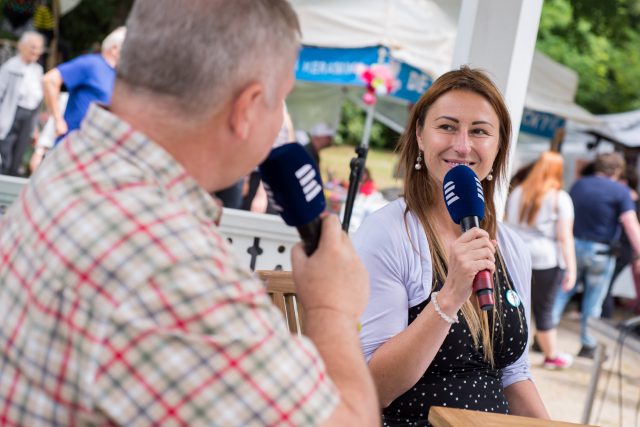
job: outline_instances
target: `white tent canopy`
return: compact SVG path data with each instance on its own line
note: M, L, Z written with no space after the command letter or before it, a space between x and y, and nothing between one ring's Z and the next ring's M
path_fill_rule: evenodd
M438 1L416 0L290 0L301 21L303 41L304 45L347 48L382 45L388 47L395 58L419 68L433 76L438 76L449 69L455 41L457 16L452 16L445 12Z
M540 52L536 51L534 55L528 88L525 102L525 106L530 109L554 114L568 119L587 124L597 124L601 121L585 109L576 104L574 100L578 85L578 76L575 71L553 60Z
M395 59L416 67L435 78L450 69L456 37L461 0L326 0L321 2L313 0L290 0L301 21L303 45L310 46L341 48L350 48L381 45L387 47L391 56ZM586 124L597 124L600 120L573 102L577 87L578 77L574 71L552 60L541 53L535 52L525 104L526 108L556 115ZM335 126L340 118L335 113L342 101L343 89L328 86L321 90L327 97L319 96L314 84L300 84L288 100L294 122L298 128L308 130L315 121L325 121ZM375 108L379 111L386 110L389 114L384 115L383 120L390 119L401 129L409 112L405 106L394 102L394 108L383 101ZM313 98L313 109L305 111L309 106L302 99Z
M611 138L618 141L627 147L640 147L640 110L635 110L627 112L614 114L601 115L597 116L603 121L603 125L594 129Z

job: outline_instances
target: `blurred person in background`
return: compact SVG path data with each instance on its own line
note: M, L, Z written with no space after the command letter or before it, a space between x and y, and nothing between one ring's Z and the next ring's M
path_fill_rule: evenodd
M309 142L304 146L320 170L320 151L333 145L335 134L335 129L331 128L326 122L318 122L309 130Z
M46 106L54 120L57 139L56 144L69 132L78 129L91 103L96 102L109 105L116 76L116 69L120 56L120 50L126 35L126 27L119 27L110 33L101 44L101 53L94 53L82 55L68 62L61 64L49 71L44 76L43 83ZM69 95L66 109L61 110L59 99L61 90L63 85L68 89Z
M526 176L510 194L506 209L506 222L513 226L525 243L530 253L532 261L532 309L536 327L535 338L544 355L543 367L551 369L560 369L569 367L573 360L572 356L557 349L557 332L553 321L552 312L555 300L559 290L569 291L575 286L576 274L576 263L573 232L574 213L573 204L568 193L562 189L563 171L563 159L559 153L549 151L542 154L529 170Z
M593 175L584 176L574 183L570 192L576 214L573 229L574 234L577 269L576 282L583 285L583 295L580 314L581 333L580 338L582 345L577 356L594 359L597 345L597 339L589 333L589 318L600 318L603 303L614 271L616 258L614 250L618 243L622 226L629 239L633 252L632 257L636 267L640 267L640 226L629 188L618 181L625 167L625 162L620 153L601 153L595 158ZM555 302L553 312L554 324L557 325L568 302L576 291L577 286L569 290L561 290Z
M357 194L355 198L352 213L349 224L349 234L355 233L365 218L384 206L388 204L388 202L377 188L369 169L365 166L361 178L361 183ZM340 212L340 218L344 218L345 206L343 203Z
M37 62L44 49L44 39L42 35L36 32L28 31L23 33L18 43L18 54L4 63L0 69L0 173L15 176L19 175L24 154L31 141L37 137L37 129L38 115L43 97L42 82L43 70L41 65Z
M621 233L614 270L607 294L603 303L602 314L602 318L612 318L615 309L614 296L612 295L613 285L618 276L627 266L631 267L633 286L636 292L636 298L632 302L629 308L639 312L640 306L640 269L636 268L633 257L634 253L629 239L624 228ZM620 183L628 187L633 201L636 206L636 214L640 213L640 199L637 191L638 187L638 175L635 169L632 165L627 165L626 169L619 179Z

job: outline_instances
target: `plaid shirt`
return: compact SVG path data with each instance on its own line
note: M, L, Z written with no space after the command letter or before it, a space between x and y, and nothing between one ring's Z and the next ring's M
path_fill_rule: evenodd
M221 211L206 193L166 151L101 107L93 106L82 126L51 154L0 223L0 426L101 425L239 425L315 425L327 418L337 405L338 395L314 346L306 339L290 335L278 310L271 303L261 282L234 261L230 249L214 224Z

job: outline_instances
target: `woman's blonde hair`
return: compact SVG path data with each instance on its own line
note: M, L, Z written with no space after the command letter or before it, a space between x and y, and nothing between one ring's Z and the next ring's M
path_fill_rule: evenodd
M496 211L494 196L497 184L505 182L511 132L511 122L509 113L500 91L483 71L464 66L457 70L447 72L436 80L413 107L408 125L398 142L399 165L405 172L404 195L407 207L405 215L410 211L414 213L424 227L430 248L434 273L444 280L446 276L446 269L444 251L436 230L428 219L427 207L439 205L439 200L442 196L442 191L434 178L426 168L417 171L414 167L419 151L416 133L423 128L428 109L442 96L451 91L457 90L471 92L482 96L493 108L499 118L499 148L492 167L493 180L483 180L482 184L485 198L485 214L480 226L488 232L492 239L496 238L497 228ZM483 343L485 359L493 363L493 350L491 333L489 329L487 312L481 312L469 300L462 306L462 313L468 324L475 345ZM493 315L494 322L498 313L495 309Z
M541 154L526 177L521 184L522 192L519 214L519 222L533 225L538 214L544 197L550 191L556 191L562 188L563 182L563 160L560 154L556 152L548 151Z

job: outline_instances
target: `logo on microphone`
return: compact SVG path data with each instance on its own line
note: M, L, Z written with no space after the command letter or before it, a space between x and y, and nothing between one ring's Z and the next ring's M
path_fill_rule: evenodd
M444 193L445 199L447 206L449 206L459 200L460 198L455 192L455 186L454 181L448 181L444 186ZM477 176L474 176L477 192L477 197L484 203L484 199L482 186Z
M296 171L295 175L299 182L301 186L307 202L309 202L315 198L322 190L322 186L317 182L316 177L316 172L314 168L309 164L305 164Z
M444 186L445 198L447 205L448 206L460 199L455 193L455 185L453 181L448 181Z
M482 185L478 177L476 176L474 176L475 182L476 182L477 192L477 197L481 199L484 204L485 200L483 196L483 190Z

